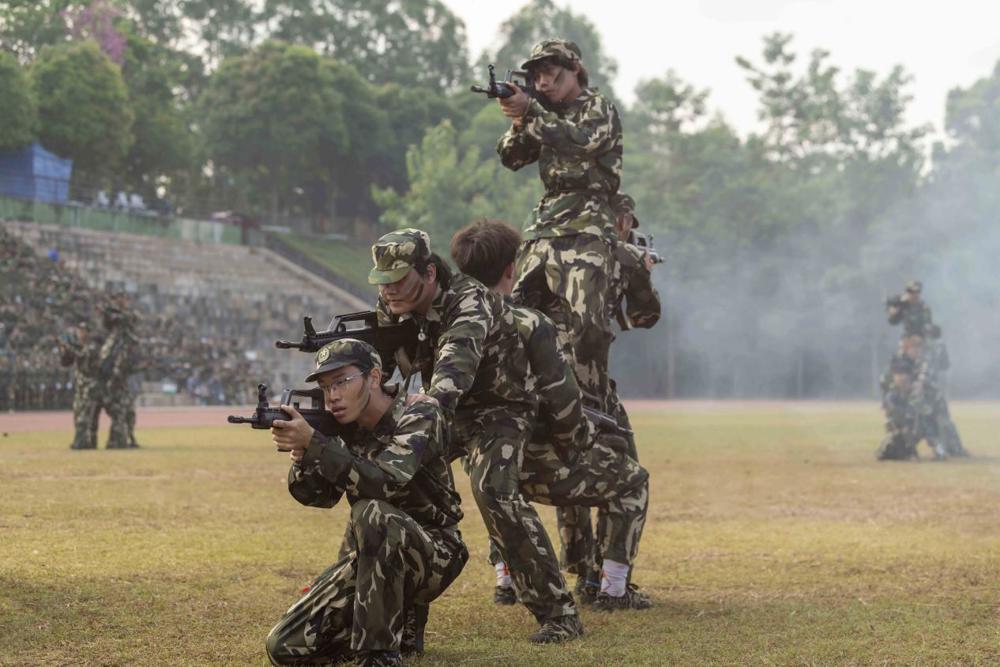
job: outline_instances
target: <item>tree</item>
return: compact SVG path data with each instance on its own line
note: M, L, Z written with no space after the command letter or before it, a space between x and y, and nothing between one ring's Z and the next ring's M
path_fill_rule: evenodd
M448 120L427 131L419 147L411 147L407 153L407 170L410 189L401 196L393 190L374 188L373 197L384 210L380 221L391 227L417 227L428 232L437 247L446 247L451 235L466 222L490 214L488 203L482 193L488 188L493 169L489 163L480 162L478 151L474 147L461 152L457 145L457 132Z
M128 92L130 105L134 112L133 134L135 139L125 159L122 174L125 183L148 199L155 197L157 186L167 179L191 168L194 150L194 137L187 123L180 101L173 92L185 78L182 68L184 60L171 50L128 32L126 47L123 52L123 76Z
M536 202L541 189L537 178L527 180L502 168L497 159L491 154L484 159L476 145L463 145L458 133L450 121L446 120L437 126L427 130L420 145L411 147L407 153L408 190L401 194L390 188L373 188L374 199L384 210L380 222L392 227L414 226L428 231L439 247L446 246L452 235L461 227L474 220L486 217L504 219L517 225L523 221Z
M313 50L272 40L242 56L226 59L212 77L200 102L204 124L204 137L207 155L216 170L216 181L224 185L230 177L240 180L244 206L258 207L265 203L274 217L291 213L313 213L303 197L306 187L318 181L329 185L330 155L347 155L350 139L344 121L344 100L336 87L333 72Z
M14 54L23 62L28 62L34 58L42 47L64 41L67 33L65 11L85 5L91 0L7 0L0 4L0 49Z
M500 47L494 52L488 52L481 55L477 69L484 77L487 62L497 63L498 69L517 68L528 56L534 44L547 38L562 38L575 42L582 50L582 60L588 72L591 85L599 87L605 96L614 99L613 81L617 73L617 63L604 52L599 32L593 24L582 15L574 14L571 10L557 7L552 0L533 0L500 26L499 33Z
M420 87L426 95L435 95L464 83L469 75L464 23L438 0L268 0L263 11L267 32L276 38L306 44L355 67L370 82L376 84L394 82L404 86Z
M78 185L98 186L115 171L126 154L132 141L131 129L133 117L128 101L128 94L119 68L102 53L97 43L89 40L49 46L43 49L31 68L33 86L38 105L39 137L47 148L60 155L74 159L74 179Z
M0 127L0 152L22 147L34 139L37 120L37 112L29 77L12 55L0 51L0 118L4 119Z

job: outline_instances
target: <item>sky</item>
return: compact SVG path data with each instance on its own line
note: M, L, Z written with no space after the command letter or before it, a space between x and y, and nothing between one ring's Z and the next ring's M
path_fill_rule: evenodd
M622 0L578 0L568 3L557 0L559 6L570 4L573 12L585 15L600 31L606 52L619 63L615 90L629 104L634 97L633 91L638 81L663 75L669 68L697 87L710 89L709 104L744 136L758 127L756 97L734 60L739 54L759 63L763 36L776 31L794 34L793 49L804 63L811 51L820 47L832 53L829 62L848 72L863 67L884 76L898 63L914 78L908 90L912 96L908 118L914 124L931 124L940 137L948 90L967 86L990 74L1000 57L1000 4L983 1L918 2L895 0L692 0L685 2ZM499 24L525 5L524 1L443 0L466 24L472 58L497 41ZM498 70L511 65L498 63Z

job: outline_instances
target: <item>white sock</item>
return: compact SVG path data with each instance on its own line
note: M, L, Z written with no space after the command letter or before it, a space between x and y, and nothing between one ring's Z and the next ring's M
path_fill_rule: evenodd
M497 586L502 587L512 587L512 579L506 565L502 560L495 565Z
M630 569L628 564L619 563L612 560L604 559L603 564L600 593L606 593L613 597L619 597L625 594L628 574Z

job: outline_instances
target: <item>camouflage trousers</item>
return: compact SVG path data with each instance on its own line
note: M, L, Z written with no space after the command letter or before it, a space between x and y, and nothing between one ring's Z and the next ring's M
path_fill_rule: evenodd
M597 505L597 536L595 537L590 506L573 506L557 507L556 512L557 523L561 544L560 562L563 569L573 574L584 576L598 570L604 557L620 562L629 562L602 553L604 540L599 536L608 534L610 517L606 508ZM614 380L609 380L608 413L621 426L630 432L621 437L625 444L625 455L638 465L638 453L629 418L617 394L617 387Z
M501 411L477 416L453 429L453 439L463 445L467 454L465 468L469 475L473 494L491 540L509 569L520 599L540 623L562 616L577 615L577 609L560 570L555 550L537 513L521 492L520 477L524 461L525 447L531 432L530 420L509 411Z
M99 419L101 408L98 383L77 379L74 390L73 406L74 426L75 432L71 449L97 449L97 443Z
M414 605L427 605L436 598L457 578L469 556L457 528L424 528L409 515L383 500L365 499L356 501L351 508L351 528L356 549L323 572L270 632L266 642L267 654L273 665L331 664L352 659L358 651L399 650L407 610Z
M648 508L648 472L628 455L625 439L617 435L599 434L591 448L566 462L549 444L532 442L526 449L525 461L521 474L521 491L529 501L557 507L557 510L576 509L585 510L589 520L589 507L597 507L603 520L599 523L596 552L602 557L631 565L635 562ZM490 558L493 564L501 560L499 552L492 543Z
M113 384L108 386L103 400L104 408L111 420L107 449L137 447L134 434L135 418L135 393L126 385L119 385Z
M518 251L515 268L516 281L512 296L516 303L539 310L552 319L559 333L560 344L569 346L573 353L572 361L577 380L589 403L600 410L608 411L605 402L608 391L608 355L613 336L610 319L611 315L607 297L615 262L612 245L602 238L588 234L527 240Z
M950 456L969 456L964 447L957 429L950 415L947 399L942 395L934 406L933 417L935 421L938 436L945 452Z

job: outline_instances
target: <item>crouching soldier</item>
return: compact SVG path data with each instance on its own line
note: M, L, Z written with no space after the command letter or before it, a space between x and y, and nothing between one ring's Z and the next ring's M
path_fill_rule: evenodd
M884 383L883 407L886 417L886 434L877 452L877 460L901 460L918 458L917 447L922 440L926 439L936 458L943 460L947 455L938 435L932 407L937 401L937 392L933 385L928 382L919 387L916 382L916 368L912 359L905 355L897 355L892 358L888 376Z
M288 478L290 494L303 505L330 508L346 493L351 507L351 551L317 578L305 595L288 610L266 639L267 654L274 665L325 664L354 659L358 665L401 665L401 653L421 653L429 605L460 573L469 555L457 527L462 515L449 464L445 457L444 424L437 402L426 396L408 406L404 393L383 385L382 363L375 349L359 340L343 339L324 346L316 355L316 369L305 381L316 381L324 394L325 407L341 425L356 424L341 437L328 437L315 431L293 407L283 406L291 419L274 423L273 439L278 449L290 451L293 462Z
M648 473L629 453L634 447L624 433L595 432L583 415L583 396L570 362L572 351L559 344L557 328L547 316L530 308L508 305L508 311L526 348L528 367L527 386L539 397L539 419L525 451L520 476L520 489L527 500L560 508L598 508L603 520L598 529L597 550L604 566L594 601L596 610L645 609L651 606L650 598L630 582L648 507ZM483 282L493 292L509 297L514 283L514 261L521 239L518 231L504 222L483 220L461 229L452 240L451 255L461 271ZM500 604L515 604L517 595L498 551L491 544L491 559L498 573L494 601Z

